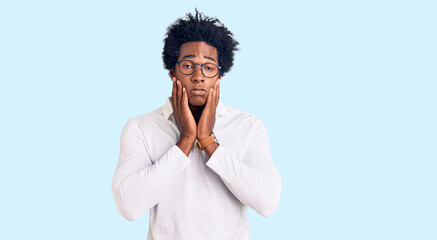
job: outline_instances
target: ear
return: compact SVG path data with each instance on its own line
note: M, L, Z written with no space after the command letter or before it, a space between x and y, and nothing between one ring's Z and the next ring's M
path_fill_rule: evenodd
M172 69L170 70L169 71L169 75L171 79L171 80L176 77L175 74L174 70Z

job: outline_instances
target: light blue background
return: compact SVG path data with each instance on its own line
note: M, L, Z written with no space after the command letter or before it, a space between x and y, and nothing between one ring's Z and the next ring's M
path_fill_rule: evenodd
M171 89L171 83L161 61L162 43L167 26L196 6L207 15L219 17L241 44L232 70L221 82L221 99L225 103L254 114L263 119L269 133L272 155L283 179L283 193L278 211L266 219L250 210L251 239L332 240L369 239L437 239L437 163L436 93L437 39L436 35L437 11L435 1L184 1L171 2L121 1L0 1L0 44L1 164L0 185L1 239L147 239L148 213L133 223L126 220L117 212L110 186L118 159L120 133L128 119L156 109L163 104Z

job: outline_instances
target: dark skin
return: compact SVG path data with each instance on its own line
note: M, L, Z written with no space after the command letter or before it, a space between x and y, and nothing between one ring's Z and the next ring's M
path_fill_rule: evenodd
M191 75L183 75L176 64L175 68L169 72L170 76L173 80L172 99L173 112L176 124L180 132L180 138L176 144L184 153L187 157L194 145L196 139L199 141L209 136L214 130L216 109L219 102L219 84L221 77L219 74L213 78L208 78L203 75L201 71L201 67L198 65L196 71ZM188 42L181 45L178 61L185 59L190 60L198 64L213 63L218 65L218 56L216 48L209 45L203 42ZM204 150L209 158L214 153L218 146L217 142L207 146Z

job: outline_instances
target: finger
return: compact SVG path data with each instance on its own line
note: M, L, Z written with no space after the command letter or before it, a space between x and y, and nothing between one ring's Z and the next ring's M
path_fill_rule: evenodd
M212 87L209 91L208 98L206 100L206 104L205 108L207 108L207 110L211 109L211 108L214 103L214 87Z
M182 86L180 81L178 79L177 82L177 88L178 86L177 92L178 96L177 94L177 104L179 109L181 109L182 95Z
M210 105L211 107L215 107L216 105L217 88L217 84L218 82L216 81L213 86L212 89L212 91L210 95Z
M218 88L217 92L218 90L217 97L217 105L219 103L220 97L220 82L219 80Z
M217 82L216 90L215 97L216 95L215 100L215 105L217 108L218 102L219 104L220 90L220 78Z
M179 114L180 112L180 91L178 83L178 81L175 77L174 81L175 79L175 98L174 102L175 106L175 110L176 114Z
M173 109L175 112L176 95L176 91L177 87L176 86L176 82L174 78L172 78L173 82L172 95L172 99L171 103L172 102Z
M185 110L185 113L191 112L190 111L188 104L188 100L187 93L185 87L183 89L182 104L182 108L184 112Z

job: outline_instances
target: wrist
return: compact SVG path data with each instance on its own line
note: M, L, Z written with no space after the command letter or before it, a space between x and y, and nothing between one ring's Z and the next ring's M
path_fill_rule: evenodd
M212 134L212 131L208 131L210 132L200 133L198 133L196 138L199 142L200 141L208 137Z
M198 138L197 145L200 150L204 150L207 147L212 144L216 144L218 147L219 143L214 133L212 131L208 136L201 138L203 137Z
M187 157L191 151L191 150L193 147L195 142L195 138L184 136L183 138L182 136L176 144L184 153Z
M196 136L194 135L184 134L183 133L180 137L179 141L183 141L192 142L194 143L196 139Z

